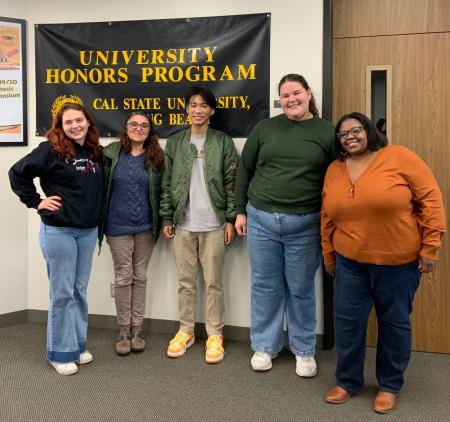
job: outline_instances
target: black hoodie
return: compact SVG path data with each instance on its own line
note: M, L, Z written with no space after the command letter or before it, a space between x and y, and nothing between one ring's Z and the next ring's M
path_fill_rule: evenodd
M8 173L12 189L26 206L30 208L37 208L42 199L36 190L33 179L39 176L41 188L47 197L56 195L62 198L62 207L56 212L43 209L39 211L43 223L50 226L65 227L90 228L97 226L100 220L103 192L103 169L101 158L97 161L92 161L90 157L92 150L89 146L74 143L76 155L75 160L62 159L53 152L49 141L45 141L27 155L12 166Z

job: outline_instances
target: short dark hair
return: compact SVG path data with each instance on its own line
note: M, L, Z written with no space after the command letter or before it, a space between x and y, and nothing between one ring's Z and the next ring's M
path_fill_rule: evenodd
M336 132L334 146L336 156L339 160L343 161L346 157L347 153L342 146L340 139L337 135L343 122L349 119L354 119L359 121L364 129L366 133L367 137L367 147L369 151L376 151L382 149L388 145L388 139L384 134L380 132L376 126L368 117L361 113L357 112L352 112L342 116L339 120L336 125Z
M217 104L215 96L209 89L201 87L195 86L191 86L187 91L185 95L185 104L186 108L189 105L190 99L194 96L198 95L207 103L210 108L215 109Z
M297 82L301 84L303 88L310 92L311 96L309 103L309 112L315 117L319 116L319 112L315 103L315 99L313 93L312 93L308 83L305 78L301 75L297 74L288 74L283 76L280 81L278 85L278 94L280 94L280 90L282 85L287 82Z

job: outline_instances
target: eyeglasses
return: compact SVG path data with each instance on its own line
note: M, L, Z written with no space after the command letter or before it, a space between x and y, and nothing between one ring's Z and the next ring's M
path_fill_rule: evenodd
M340 131L336 133L337 137L342 140L347 138L350 133L352 136L356 136L360 134L364 129L363 127L354 127L347 131Z
M144 123L139 124L139 123L132 121L134 122L131 122L127 123L128 126L134 130L138 129L139 127L144 131L148 130L150 127L150 125L149 124L144 122Z

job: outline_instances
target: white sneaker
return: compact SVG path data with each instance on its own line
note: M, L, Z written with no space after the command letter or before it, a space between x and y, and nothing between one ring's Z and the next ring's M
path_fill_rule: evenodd
M85 352L81 353L79 359L78 364L87 364L93 361L93 356L87 349Z
M54 362L50 361L50 363L60 375L70 375L74 374L78 372L78 368L76 364L73 362L66 363L62 363Z
M253 370L258 371L266 371L272 368L272 359L276 358L278 354L279 353L269 354L262 352L255 352L252 358L251 359L251 365Z
M309 357L296 356L296 372L298 376L303 377L314 377L317 373L317 365L315 360L313 356Z

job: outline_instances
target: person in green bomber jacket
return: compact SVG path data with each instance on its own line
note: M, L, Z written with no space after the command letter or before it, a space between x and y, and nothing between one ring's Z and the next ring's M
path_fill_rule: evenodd
M145 340L142 329L145 314L147 270L152 251L160 231L159 202L162 169L164 160L164 153L159 144L156 132L148 115L139 111L129 113L120 135L120 141L112 143L103 149L105 184L105 192L102 223L99 228L99 242L100 248L105 234L113 259L115 276L114 285L114 293L117 315L117 322L120 331L115 344L116 353L121 356L128 355L131 351L140 352L145 349Z
M170 342L167 351L168 357L181 357L194 342L194 334L196 299L197 260L201 263L206 289L206 328L208 336L205 359L209 364L222 361L224 353L222 331L224 324L224 303L222 283L222 275L225 247L234 239L234 225L235 217L234 192L235 174L238 157L232 138L224 133L208 127L209 119L215 113L216 101L213 93L203 88L191 87L185 96L191 127L169 137L165 151L165 167L163 175L160 211L165 239L174 239L173 245L179 282L178 300L179 305L180 329Z

